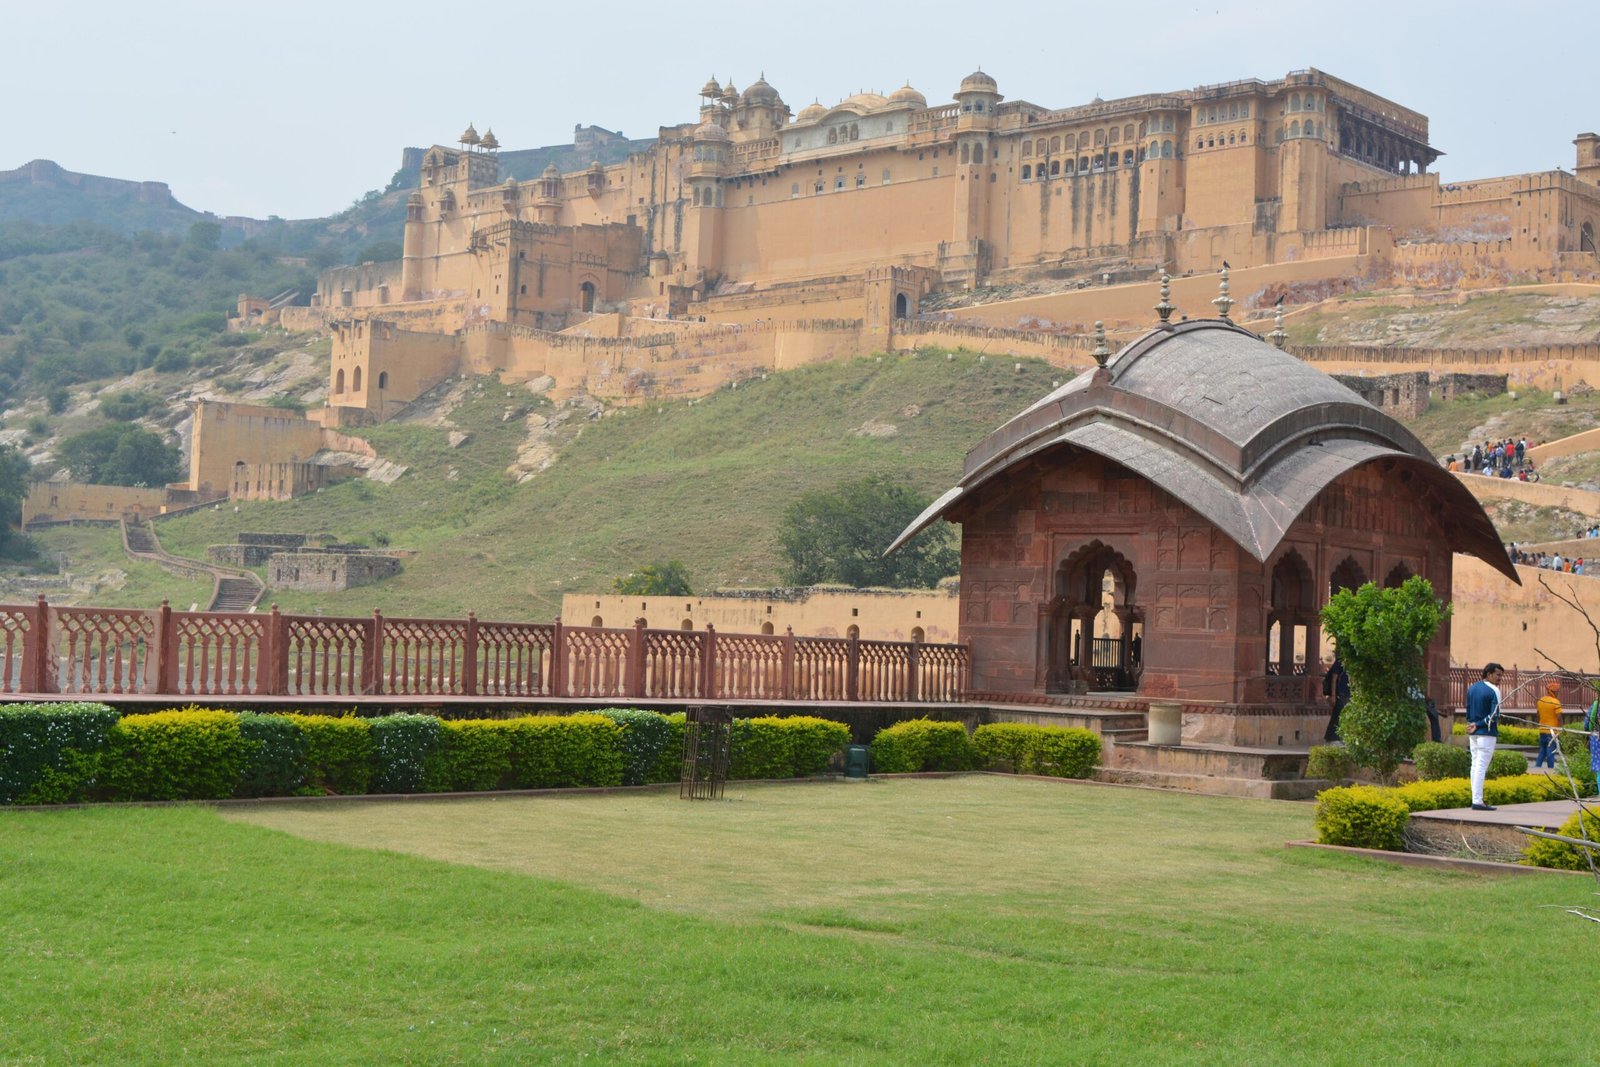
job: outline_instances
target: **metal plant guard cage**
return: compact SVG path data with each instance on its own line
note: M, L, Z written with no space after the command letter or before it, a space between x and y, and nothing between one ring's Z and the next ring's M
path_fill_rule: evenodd
M683 758L679 797L690 800L714 800L722 798L729 764L733 713L730 707L690 706L686 712Z

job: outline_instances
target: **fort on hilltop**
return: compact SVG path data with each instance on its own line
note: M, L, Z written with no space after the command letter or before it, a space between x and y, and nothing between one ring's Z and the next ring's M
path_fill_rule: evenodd
M1006 98L994 76L978 70L959 82L952 103L933 105L912 86L793 109L763 77L742 91L712 79L701 88L698 116L639 143L587 127L595 155L638 145L623 161L564 171L552 163L533 181L504 178L497 138L469 126L456 143L408 154L420 166L420 186L408 200L402 260L326 271L305 320L324 323L335 338L328 403L341 421L383 419L444 377L465 371L554 377L559 390L586 391L613 401L701 393L749 373L897 345L897 339L1017 326L1031 316L979 303L929 322L929 298L986 286L1057 280L1064 291L1045 317L1057 324L1132 317L1102 285L1234 266L1255 288L1356 276L1428 287L1476 274L1554 279L1593 274L1600 213L1600 136L1579 136L1576 168L1441 185L1427 116L1314 68L1284 75L1056 108ZM1081 364L1088 347L1042 336L1007 338L1009 351ZM1073 278L1097 287L1073 299Z

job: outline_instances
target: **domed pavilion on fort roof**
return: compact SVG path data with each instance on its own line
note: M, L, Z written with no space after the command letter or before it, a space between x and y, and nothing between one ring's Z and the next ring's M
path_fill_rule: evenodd
M962 480L927 509L895 542L896 546L940 518L962 525L960 621L962 639L971 641L973 698L1039 701L1052 694L1117 689L1224 709L1319 716L1323 649L1317 614L1333 591L1373 581L1388 586L1422 574L1444 600L1451 596L1451 553L1471 553L1517 581L1492 523L1474 498L1409 431L1338 382L1225 319L1163 324L1125 347L1093 372L1081 375L1012 418L968 453ZM1443 694L1449 665L1447 626L1427 651L1430 682Z

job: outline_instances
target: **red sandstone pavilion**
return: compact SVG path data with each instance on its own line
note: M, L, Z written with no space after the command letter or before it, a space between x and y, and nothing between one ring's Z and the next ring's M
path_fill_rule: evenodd
M968 453L963 477L899 536L895 548L940 518L962 524L960 633L972 656L971 701L1105 707L1108 689L1184 703L1184 740L1251 746L1321 736L1319 609L1334 591L1374 580L1387 587L1422 574L1449 600L1452 552L1472 554L1518 582L1493 525L1479 504L1404 427L1331 378L1228 321L1225 280L1220 319L1162 324L1110 357L1102 337L1097 366L1018 414ZM1442 704L1451 690L1448 626L1427 650L1428 677Z

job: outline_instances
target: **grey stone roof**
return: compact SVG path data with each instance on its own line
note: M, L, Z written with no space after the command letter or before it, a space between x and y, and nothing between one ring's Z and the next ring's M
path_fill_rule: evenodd
M961 483L943 495L894 541L890 552L947 512L960 498L1035 454L1065 444L1096 453L1139 473L1207 518L1259 560L1266 561L1300 513L1322 489L1348 470L1379 461L1402 468L1401 478L1414 487L1417 506L1433 509L1451 535L1451 549L1475 555L1518 581L1491 521L1471 494L1403 426L1330 377L1234 325L1216 319L1162 326L1126 346L1101 370L1080 376L1021 412L968 453Z

